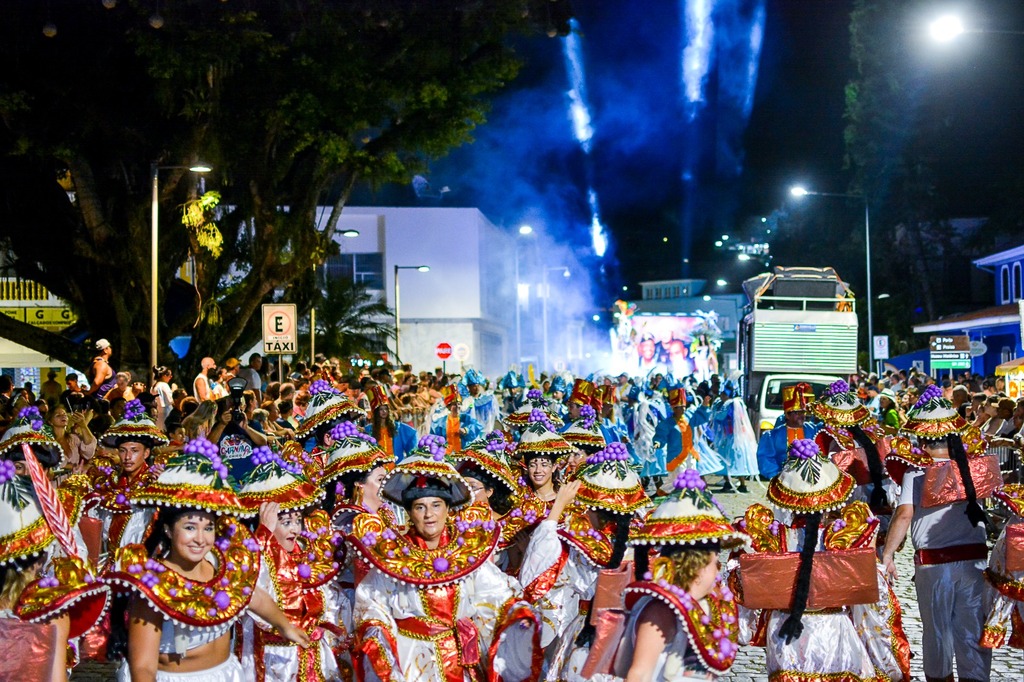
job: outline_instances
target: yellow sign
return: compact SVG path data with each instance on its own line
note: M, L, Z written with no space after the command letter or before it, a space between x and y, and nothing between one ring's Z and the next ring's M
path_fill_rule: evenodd
M61 331L75 322L77 318L70 309L59 307L5 307L0 309L0 313L17 320L48 331Z

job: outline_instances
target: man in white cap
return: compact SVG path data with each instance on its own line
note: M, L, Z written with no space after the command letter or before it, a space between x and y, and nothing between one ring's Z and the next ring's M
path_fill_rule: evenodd
M86 395L101 397L116 386L116 373L109 363L112 352L111 344L107 339L102 338L95 342L96 355L93 359L90 367L87 371L87 377L90 387Z

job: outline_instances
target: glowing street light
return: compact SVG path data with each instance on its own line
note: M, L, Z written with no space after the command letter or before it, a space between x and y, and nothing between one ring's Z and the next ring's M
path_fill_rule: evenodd
M966 31L960 18L954 15L944 15L933 21L929 26L929 32L932 38L939 42L950 42Z
M722 287L726 286L728 284L727 280L721 278L716 280L716 282L717 286Z
M807 189L801 186L793 186L790 190L790 194L795 197L803 197L808 195L809 193Z
M428 265L403 266L395 264L394 267L395 315L395 352L396 360L400 360L400 303L399 270L415 270L423 273L431 271Z
M526 224L522 224L518 229L519 235L528 235L532 234L534 230L533 230L532 226Z
M354 238L360 236L360 232L356 229L348 228L340 232L341 236L348 238Z

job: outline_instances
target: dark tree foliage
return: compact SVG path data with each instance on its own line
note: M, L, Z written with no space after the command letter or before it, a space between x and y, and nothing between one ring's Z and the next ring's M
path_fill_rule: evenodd
M5 5L0 31L0 234L8 254L8 272L41 283L74 307L82 331L111 339L124 367L141 367L148 356L151 164L158 163L160 196L159 278L161 363L171 360L165 341L182 333L192 335L190 357L224 357L257 340L259 304L289 298L293 284L337 249L333 239L342 207L356 183L404 182L431 159L471 140L471 131L486 120L487 97L515 78L519 63L508 45L510 35L539 29L553 35L565 32L570 9L562 0L268 0L264 2L205 0L89 2L23 0ZM71 364L81 360L80 346L67 335L49 334L0 315L0 334ZM211 209L195 175L184 168L199 161L214 167L202 183L221 194L219 214ZM194 279L187 283L175 277L185 262L194 265ZM333 208L317 227L316 207L325 203ZM49 20L58 31L50 38L40 31ZM187 207L195 220L185 225L181 216Z

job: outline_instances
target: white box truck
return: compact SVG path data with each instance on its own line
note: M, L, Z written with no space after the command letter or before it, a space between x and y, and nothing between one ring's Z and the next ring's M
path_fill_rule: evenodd
M775 267L773 271L746 280L742 285L748 300L740 323L738 349L741 387L740 392L749 407L751 422L759 432L773 428L782 411L782 389L800 382L810 383L817 397L832 381L857 373L858 318L852 292L831 267Z

